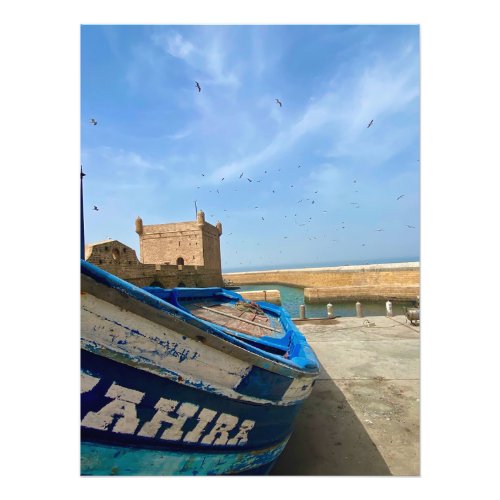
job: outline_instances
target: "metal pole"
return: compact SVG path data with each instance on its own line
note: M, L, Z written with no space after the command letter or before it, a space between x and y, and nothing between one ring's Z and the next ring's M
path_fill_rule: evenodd
M80 206L81 216L81 260L85 259L85 247L84 226L84 221L83 200L83 177L87 174L83 173L83 169L81 165L81 202Z

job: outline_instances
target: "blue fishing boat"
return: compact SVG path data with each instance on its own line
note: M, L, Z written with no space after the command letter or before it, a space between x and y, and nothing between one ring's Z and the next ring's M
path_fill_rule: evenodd
M310 393L320 370L316 356L285 310L272 304L244 300L239 294L220 288L139 288L81 259L81 474L86 475L200 475L267 474L282 452L292 432L294 421L301 406Z

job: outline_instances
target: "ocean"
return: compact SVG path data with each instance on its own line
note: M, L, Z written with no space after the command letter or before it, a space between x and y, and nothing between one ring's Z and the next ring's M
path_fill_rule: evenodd
M357 265L379 264L413 262L419 262L420 258L417 256L411 256L409 257L404 257L382 258L366 260L345 260L339 261L317 262L292 263L284 264L278 264L242 267L231 267L223 268L222 273L261 271L283 269L298 269L307 268L330 267Z

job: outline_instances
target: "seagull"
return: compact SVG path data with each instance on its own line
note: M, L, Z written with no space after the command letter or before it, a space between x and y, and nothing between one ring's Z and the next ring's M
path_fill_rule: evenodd
M205 174L203 173L200 175L205 176Z
M246 179L250 182L252 182L252 180L248 178Z
M242 172L239 177L240 178L242 178L244 172Z
M401 195L396 199L398 200L402 198L403 196L404 198L404 194L402 195Z
M373 118L368 125L367 128L369 128L373 123Z
M280 106L281 107L282 107L282 103L277 99L275 99L276 101Z
M98 211L99 210L97 206L94 205L93 208L93 210Z
M405 225L409 228L414 228L416 227L409 225Z
M262 220L264 220L264 217L261 217Z
M96 124L97 126L97 122L93 117L90 121L91 124L95 126Z
M198 92L201 92L201 88L198 82L195 81L196 87L198 88Z
M298 168L301 168L301 165L298 165Z
M375 230L378 232L383 231L383 228L379 229Z
M222 182L224 180L224 176L221 180Z

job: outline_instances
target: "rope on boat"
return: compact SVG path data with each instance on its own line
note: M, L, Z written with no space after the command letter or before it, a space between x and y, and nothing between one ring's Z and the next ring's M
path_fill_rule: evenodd
M212 312L218 314L238 320L247 323L257 326L264 329L270 330L276 332L281 333L281 330L276 329L256 322L244 319L240 317L219 311L210 308L205 306L198 306L201 308Z

